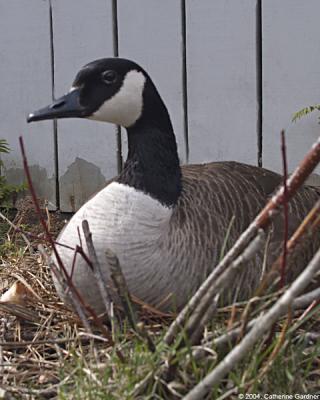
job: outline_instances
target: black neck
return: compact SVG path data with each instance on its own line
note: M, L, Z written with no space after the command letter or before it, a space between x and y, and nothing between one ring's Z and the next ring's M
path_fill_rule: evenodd
M172 206L176 204L181 192L181 173L177 151L177 146L171 122L166 108L160 97L151 83L152 88L145 88L144 101L144 106L142 115L134 125L127 129L128 141L128 156L123 169L117 180L121 183L129 185L148 194L162 203L167 206ZM148 97L149 90L152 90L152 96Z

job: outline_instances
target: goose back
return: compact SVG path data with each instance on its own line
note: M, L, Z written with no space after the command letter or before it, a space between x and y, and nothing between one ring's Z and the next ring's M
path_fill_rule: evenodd
M282 177L278 174L268 170L235 162L215 162L206 164L182 166L182 194L171 218L169 232L166 239L169 252L174 253L176 264L169 273L177 289L184 293L177 293L177 299L190 296L208 275L221 259L223 247L225 253L234 243L261 210L282 181ZM284 233L284 224L283 215L281 212L275 219L270 229L266 244L269 248L264 247L242 270L239 279L235 279L233 287L228 289L223 303L248 298L260 281L264 265L270 266L277 256L282 248ZM289 203L289 235L292 234L320 196L320 192L316 188L303 186ZM317 235L288 269L287 274L288 281L292 280L304 267L320 244L320 235Z

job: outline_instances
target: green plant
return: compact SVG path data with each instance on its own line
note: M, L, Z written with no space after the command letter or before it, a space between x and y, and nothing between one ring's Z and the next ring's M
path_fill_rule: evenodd
M10 151L10 149L5 139L0 139L0 153L9 153Z
M295 113L294 114L292 118L292 122L295 122L305 116L316 110L319 111L320 111L320 104L316 104L316 105L309 106L304 108L300 110Z
M0 207L6 207L12 205L12 204L17 196L17 194L25 189L25 184L17 185L12 184L8 183L6 177L1 174L0 177ZM0 139L0 156L1 158L1 154L6 154L10 152L10 149L6 140L4 139ZM3 162L0 158L0 172L2 172Z

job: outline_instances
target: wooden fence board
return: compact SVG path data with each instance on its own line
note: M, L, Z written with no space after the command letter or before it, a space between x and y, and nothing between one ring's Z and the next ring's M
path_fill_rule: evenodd
M78 208L95 192L104 185L105 181L117 174L115 129L113 125L94 121L80 120L64 120L58 122L60 191L61 207L62 211L71 211ZM85 64L95 59L113 56L112 37L112 24L111 1L93 0L89 2L85 0L77 0L76 4L70 0L53 0L53 22L55 65L55 94L59 96L68 91L77 71Z
M0 53L1 57L0 68L1 83L0 98L0 138L7 139L11 149L10 154L3 157L5 164L5 173L9 181L17 184L24 181L24 175L18 137L23 134L31 172L38 195L49 200L51 209L55 207L54 151L52 122L43 122L27 125L26 120L27 114L42 106L51 100L51 74L49 12L48 3L36 0L28 0L27 4L18 0L0 2Z
M179 151L179 155L182 162L186 160L185 151L183 120L182 93L182 81L181 22L180 1L162 0L163 1L153 0L120 0L118 4L119 55L119 56L131 59L140 64L150 75L168 108L176 135Z
M280 150L280 130L284 128L287 133L287 149L290 171L294 168L312 144L319 136L319 126L318 121L319 113L315 113L295 124L291 123L293 113L306 106L320 103L319 83L320 79L320 67L319 24L318 17L320 4L318 0L310 0L306 1L298 0L268 0L263 3L263 119L263 165L277 171L282 171L282 160Z
M281 163L279 131L287 127L289 167L291 171L319 135L318 112L293 125L290 121L293 113L305 106L320 103L317 86L320 76L320 58L318 12L320 8L318 0L274 0L262 1L262 44L259 39L257 20L258 0L175 0L119 0L115 3L110 0L77 0L76 4L71 0L51 0L53 13L54 93L57 97L68 91L76 73L81 66L97 58L112 57L114 35L112 5L117 3L117 31L119 56L135 60L145 68L155 83L168 107L176 133L181 161L186 162L184 122L183 83L183 28L186 27L186 63L190 162L204 162L214 160L237 160L257 165L258 154L259 64L257 56L262 45L263 166L281 171ZM6 138L13 152L4 157L6 174L11 182L20 183L24 178L17 136L24 135L30 165L38 194L50 201L51 209L56 206L54 135L53 123L49 121L27 125L25 119L27 113L50 103L52 98L52 84L49 0L12 0L0 2L0 72L2 87L0 94L1 138ZM60 201L62 211L72 211L78 208L111 177L117 174L117 150L116 131L114 126L93 121L79 120L58 121L58 157ZM185 22L182 4L187 5ZM124 159L126 143L122 141Z
M190 162L202 162L216 160L237 160L253 164L257 164L257 97L256 74L256 1L250 0L235 1L231 0L186 0L187 30L187 60L188 82L189 126Z

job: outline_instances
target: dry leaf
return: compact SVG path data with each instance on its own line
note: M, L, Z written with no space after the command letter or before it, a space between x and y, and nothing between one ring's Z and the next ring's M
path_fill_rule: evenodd
M24 305L34 297L31 291L24 285L20 282L15 282L11 287L11 288L4 293L2 295L0 298L0 302L5 302L17 304Z

